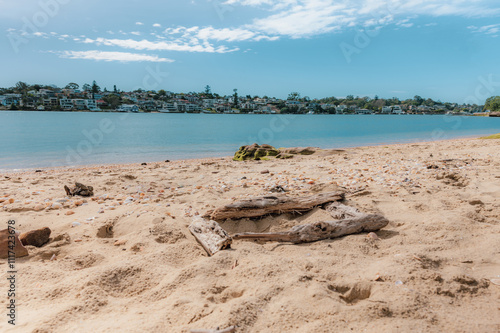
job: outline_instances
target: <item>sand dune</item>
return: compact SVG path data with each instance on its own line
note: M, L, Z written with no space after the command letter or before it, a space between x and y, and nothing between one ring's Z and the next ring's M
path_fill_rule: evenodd
M0 327L3 332L187 332L191 329L237 326L237 332L500 332L500 286L491 282L500 277L500 141L468 139L438 142L357 148L284 160L236 162L228 158L164 162L145 165L113 165L0 174L0 221L15 219L20 232L50 226L52 240L41 248L29 247L30 256L17 259L18 321L14 328L3 318ZM230 249L209 257L187 229L192 217L237 199L267 194L274 185L282 185L292 197L344 188L347 203L363 211L384 214L391 223L377 234L380 239L372 239L363 234L299 245L235 241ZM330 219L324 210L317 208L303 215L287 214L256 219L228 220L220 224L228 233L282 231L297 225ZM63 186L76 182L94 186L95 198L66 198ZM0 265L0 279L5 282L7 267L3 259ZM7 300L2 296L1 307L5 309Z

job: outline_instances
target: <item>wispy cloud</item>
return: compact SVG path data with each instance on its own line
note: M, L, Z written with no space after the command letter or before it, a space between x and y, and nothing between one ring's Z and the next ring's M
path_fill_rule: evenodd
M140 41L129 39L118 39L96 38L97 39L86 38L82 43L119 47L129 49L159 51L175 51L194 52L217 53L226 53L239 50L239 48L233 48L231 49L225 46L215 46L207 42L201 43L195 41L191 43L187 43L171 41L151 41L144 39Z
M413 15L423 15L436 17L443 16L478 17L496 15L500 13L500 6L491 0L477 0L473 1L455 0L440 1L432 0L387 0L383 1L365 0L338 1L334 0L227 0L224 4L234 6L251 6L259 8L268 14L263 17L258 18L242 27L252 31L256 31L266 34L272 34L297 38L306 37L336 31L341 31L357 25L363 26L391 24L395 18L404 19ZM407 28L414 26L411 22L403 22L397 26Z
M143 25L145 24L141 22L137 22L134 24L139 25Z
M164 35L169 36L188 41L198 40L209 41L224 41L228 42L247 41L274 40L280 37L264 35L258 32L243 28L228 28L218 29L211 26L201 28L196 26L192 27L181 27L183 26L175 28L168 28L163 31Z
M478 33L483 34L490 35L493 37L498 37L498 33L500 32L500 24L495 24L491 25L487 25L479 27L475 26L469 26L466 28L470 29L473 33Z
M91 50L89 51L74 51L52 52L58 54L61 58L76 59L80 59L100 61L104 61L111 62L109 61L130 62L174 62L174 60L166 58L162 58L156 55L139 54L124 52L108 52L96 50Z
M154 27L160 28L161 26L162 25L158 23L154 23L153 26Z

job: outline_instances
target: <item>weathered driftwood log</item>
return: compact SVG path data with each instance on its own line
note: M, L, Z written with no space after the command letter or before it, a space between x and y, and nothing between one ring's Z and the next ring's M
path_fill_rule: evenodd
M363 215L336 221L324 222L320 221L315 223L295 226L287 232L267 233L243 233L234 235L232 238L236 240L241 239L266 241L289 242L297 244L300 243L312 242L320 240L340 237L351 234L376 231L386 226L389 222L384 216L372 214L368 215Z
M216 253L221 250L229 248L232 242L232 238L228 235L226 231L220 227L220 225L216 222L211 220L207 220L200 217L195 217L191 224L188 228L193 235L202 246L210 257Z
M193 333L231 333L235 332L236 326L230 326L230 327L223 329L218 329L220 328L214 329L191 329L190 332Z
M344 200L344 192L330 192L314 195L294 198L283 195L273 195L251 198L229 204L207 212L204 217L209 217L213 220L238 219L248 217L258 217L270 214L293 212L299 212L308 211L317 206L336 201Z

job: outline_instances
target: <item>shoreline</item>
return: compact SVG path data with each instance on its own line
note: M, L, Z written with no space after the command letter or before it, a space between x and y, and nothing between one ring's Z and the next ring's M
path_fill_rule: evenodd
M37 170L49 171L64 170L76 170L119 167L130 167L140 165L143 163L153 164L166 163L163 161L148 161L146 162L116 163L90 164L83 164L70 166L64 165L58 166L26 168L4 169L0 169L0 174L4 173L7 174L22 174L36 171ZM421 144L445 142L463 140L469 140L480 139L476 135L471 136L467 136L447 139L407 142L383 143L370 145L352 146L320 149L323 151L336 150L349 150L361 148L365 148L385 146L416 145ZM187 162L208 161L216 159L226 160L227 159L232 159L233 156L227 155L228 156L214 157L192 158L171 159L168 163L179 162ZM239 148L240 147L235 147L235 153ZM496 134L495 132L490 135ZM484 135L488 136L489 134Z
M489 113L480 112L474 113L434 113L430 112L426 113L415 113L389 114L378 112L374 112L369 114L355 113L336 113L332 114L326 113L315 113L311 114L307 113L276 113L242 112L238 113L232 112L162 112L157 110L153 111L132 112L113 110L102 110L98 111L90 110L18 110L0 109L0 112L4 111L17 112L53 112L76 113L118 113L125 114L123 113L138 114L207 114L211 115L215 114L226 115L284 115L307 116L315 115L316 116L320 115L331 116L365 116L369 115L392 116L405 116L409 115L426 116L463 116L468 117L473 116L490 117ZM499 117L495 115L491 117ZM497 111L492 113L498 113Z
M497 332L500 322L495 304L500 296L500 266L498 237L500 233L500 140L466 139L372 146L326 151L284 159L237 162L228 157L139 164L115 164L4 174L0 178L0 221L15 221L17 231L23 232L48 227L51 231L49 242L41 247L27 246L29 256L16 259L16 269L23 280L19 295L19 325L26 331L60 332L87 331L104 323L106 331L153 331L188 332L192 329L238 325L242 332L281 332L285 329L299 332L362 331L384 332L397 326L400 332L410 332L419 326L427 332ZM252 197L273 197L281 195L298 198L340 191L346 195L343 203L364 213L384 216L390 223L381 230L296 245L288 243L234 240L230 248L209 256L188 229L192 222L219 207ZM241 233L284 232L301 225L333 220L332 215L319 205L309 211L217 221L230 236ZM93 197L68 197L63 186L71 186L76 182L93 187ZM0 300L0 306L8 306L5 298ZM148 313L144 315L144 304L148 304Z

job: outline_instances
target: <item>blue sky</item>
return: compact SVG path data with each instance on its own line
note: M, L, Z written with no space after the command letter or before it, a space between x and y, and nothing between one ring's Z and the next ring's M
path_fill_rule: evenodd
M163 89L178 92L201 91L208 83L219 94L231 94L234 87L243 95L264 95L286 98L289 92L295 91L312 98L352 95L408 98L417 95L453 102L480 101L491 95L500 95L500 3L496 0L406 0L359 0L347 1L325 0L216 0L171 1L23 0L12 1L0 0L0 26L2 51L0 55L0 86L12 86L18 81L64 85L73 81L81 85L96 80L99 85L111 89L115 83L119 89Z

